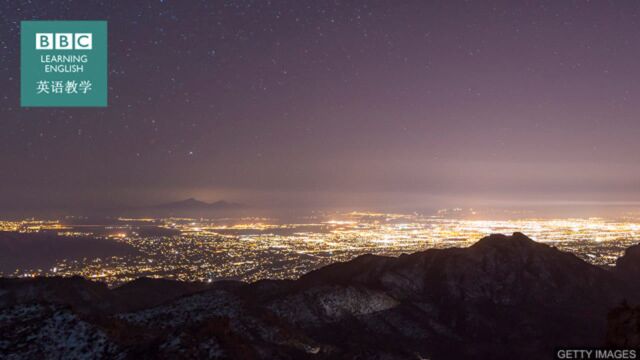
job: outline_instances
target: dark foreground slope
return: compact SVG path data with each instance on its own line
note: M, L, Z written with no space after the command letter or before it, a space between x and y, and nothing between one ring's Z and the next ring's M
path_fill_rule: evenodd
M607 342L607 346L621 348L633 348L640 349L640 306L637 301L634 301L635 306L625 302L611 311L608 315ZM625 253L616 263L615 271L632 290L640 293L640 245L635 245L628 248Z
M197 359L513 359L552 358L554 348L604 345L612 332L607 333L607 313L625 300L635 304L640 294L632 285L634 259L626 258L622 267L609 271L586 263L574 256L535 242L520 233L510 236L492 235L465 249L430 250L394 258L366 255L345 263L337 263L312 272L294 281L260 281L255 283L221 282L209 286L150 280L137 281L115 290L78 278L66 279L6 280L0 283L0 358L23 359L64 358ZM615 329L617 337L625 336L624 326Z

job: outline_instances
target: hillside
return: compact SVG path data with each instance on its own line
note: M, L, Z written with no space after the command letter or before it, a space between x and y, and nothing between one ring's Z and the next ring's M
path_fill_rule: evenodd
M629 285L630 258L623 260L626 266L608 270L591 265L572 255L533 241L519 232L511 236L493 235L482 239L471 247L424 251L396 258L367 255L319 269L293 281L265 280L250 284L230 281L209 284L187 284L161 280L142 279L112 290L81 278L20 280L5 279L0 284L0 345L0 356L17 359L52 358L70 354L88 354L89 358L108 358L307 359L527 359L550 358L557 347L603 346L614 331L617 338L634 338L635 334L624 334L626 327L610 325L607 337L607 313L624 301L640 303L640 292Z

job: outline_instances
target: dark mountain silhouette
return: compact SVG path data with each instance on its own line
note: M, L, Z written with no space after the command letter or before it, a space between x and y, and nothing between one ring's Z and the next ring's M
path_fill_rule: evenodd
M146 207L137 207L122 209L113 209L109 211L113 213L141 216L182 216L195 217L216 215L234 213L244 210L248 207L242 204L230 202L223 200L216 201L211 203L204 202L193 198L184 200L160 204Z
M66 278L56 277L29 279L0 279L0 288L6 291L0 293L0 307L5 307L28 303L48 303L68 306L78 313L87 314L110 314L156 306L164 302L175 299L181 296L203 290L207 288L207 284L176 281L165 279L140 278L110 290L105 283L91 281L78 276Z
M234 209L238 208L243 207L243 205L229 202L222 200L211 203L207 203L202 201L197 200L193 198L190 198L185 200L157 205L152 208L161 209L177 210L180 209L192 210L205 209Z
M608 314L607 345L616 348L631 348L640 349L640 306L631 306L626 302L615 308ZM640 245L634 245L625 250L625 254L616 261L615 273L622 279L627 286L636 292L640 292L640 260ZM633 303L638 304L637 300Z
M640 245L635 245L628 248L625 252L623 256L619 258L616 262L616 270L621 276L626 277L630 279L640 279Z
M229 216L244 215L247 210L251 209L248 205L222 200L209 203L192 198L183 200L144 206L135 205L127 206L117 206L100 208L68 209L56 215L60 216L73 215L79 213L85 214L92 219L100 219L101 222L108 222L110 218L115 218L123 216L128 217L188 217Z
M631 307L626 302L612 310L608 315L607 342L607 346L614 348L640 349L640 306Z
M2 280L0 286L0 335L0 356L56 358L75 354L81 348L95 358L120 358L337 359L529 359L551 358L558 347L602 346L614 336L625 336L626 326L616 326L609 311L626 300L637 304L640 295L636 288L628 286L631 266L607 270L587 263L572 255L533 241L522 234L516 233L512 236L492 235L467 248L434 249L395 258L367 255L313 271L297 280L266 280L250 283L227 281L210 284L184 284L162 280L142 279L112 290L80 278L62 279Z
M207 285L205 283L193 282L184 282L165 279L140 278L113 289L111 292L118 302L117 306L114 306L114 310L121 310L131 311L155 306L182 296L206 289ZM133 302L129 299L135 299Z

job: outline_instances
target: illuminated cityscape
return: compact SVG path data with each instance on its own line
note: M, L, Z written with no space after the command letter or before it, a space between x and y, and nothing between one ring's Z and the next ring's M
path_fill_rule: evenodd
M637 243L640 236L640 221L636 222L631 219L611 220L600 218L498 220L463 219L452 216L450 212L441 212L436 216L352 212L315 215L295 222L280 222L276 219L252 218L214 220L180 218L148 219L119 218L116 225L65 225L65 221L24 220L0 222L0 230L26 233L47 232L67 237L96 237L127 244L136 249L136 254L75 259L59 259L50 269L23 268L1 275L17 277L78 275L116 285L141 277L158 277L190 281L213 281L223 279L235 279L249 281L268 278L275 279L296 278L314 269L338 261L346 261L363 254L374 254L392 256L435 248L467 247L488 234L522 232L533 239L572 253L590 263L605 266L612 265L628 246Z

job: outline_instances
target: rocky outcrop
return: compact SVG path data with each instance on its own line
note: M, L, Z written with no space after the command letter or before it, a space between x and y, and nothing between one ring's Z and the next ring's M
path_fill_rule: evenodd
M521 233L510 236L492 235L467 248L429 250L396 258L367 255L316 270L294 281L265 280L250 284L228 281L206 285L143 279L114 290L80 279L3 280L0 284L0 304L5 305L5 316L13 316L24 306L56 304L88 326L74 327L87 333L79 339L104 337L104 343L82 346L102 349L93 358L125 358L330 359L415 359L420 358L443 359L527 359L550 358L557 347L598 346L627 334L634 315L624 311L610 314L607 333L607 312L625 299L635 301L639 295L620 274L621 269L610 271L589 264L572 255L533 241ZM21 321L4 323L2 334L22 331L19 337L0 336L0 358L18 347L41 352L47 345L32 341L36 328L25 327ZM49 310L32 323L44 323L55 317ZM627 258L624 269L633 269L633 261ZM135 301L146 295L145 301Z
M625 302L611 311L608 315L607 340L607 345L616 348L629 348L640 349L640 306L632 307Z

